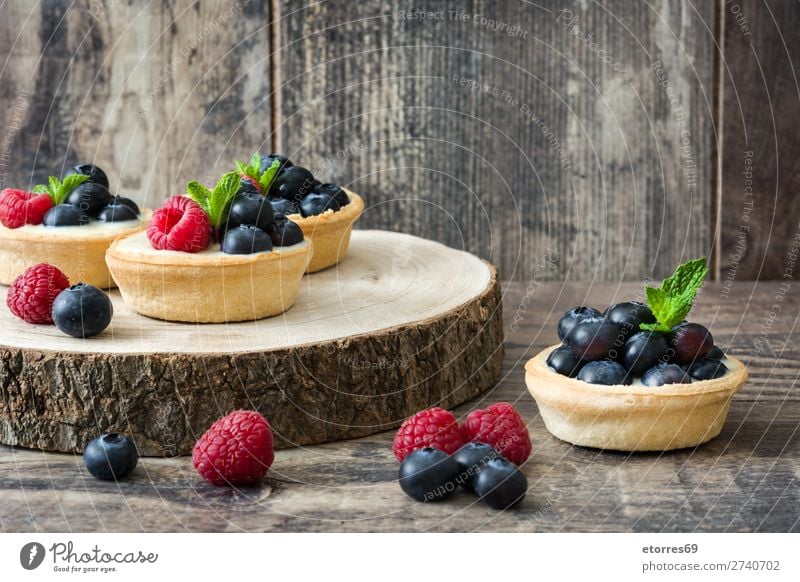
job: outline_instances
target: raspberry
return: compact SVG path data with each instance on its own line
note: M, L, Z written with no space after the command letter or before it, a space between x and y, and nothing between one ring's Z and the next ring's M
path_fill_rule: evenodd
M477 441L485 443L494 447L496 451L510 461L518 465L524 462L530 455L532 448L530 436L525 422L511 404L503 402L494 404L485 409L472 411L468 416L461 428L461 433L465 442Z
M70 284L66 276L57 268L49 264L41 263L29 268L14 280L7 293L7 305L13 314L29 323L36 324L49 324L53 322L51 312L54 301L60 292L67 288Z
M51 198L46 194L39 194L8 188L0 191L0 222L8 228L16 229L26 224L41 224L45 213L53 206Z
M212 230L208 216L201 206L188 197L176 195L169 198L159 209L154 212L147 229L147 236L154 248L160 250L170 250L190 252L198 252L207 248L211 241Z
M393 452L398 461L402 461L409 454L415 450L427 447L431 447L442 451L448 454L453 454L464 444L454 415L450 412L438 407L434 407L429 409L418 412L403 422L394 439L393 446Z
M261 481L274 461L273 439L268 421L256 411L239 410L217 420L195 444L192 456L194 467L204 479L215 485L252 485Z

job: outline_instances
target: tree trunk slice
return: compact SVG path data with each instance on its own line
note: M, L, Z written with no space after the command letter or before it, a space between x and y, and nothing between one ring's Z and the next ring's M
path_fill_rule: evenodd
M196 439L219 417L237 408L257 409L269 419L279 448L359 437L392 428L418 410L435 405L450 409L491 387L499 377L503 352L501 297L495 268L473 255L409 235L380 231L355 231L347 258L334 268L305 277L295 306L281 316L236 324L176 324L142 317L126 307L116 291L111 293L115 311L112 324L102 335L86 340L70 338L51 326L30 326L0 308L0 443L75 453L101 432L118 431L133 436L143 456L189 454Z

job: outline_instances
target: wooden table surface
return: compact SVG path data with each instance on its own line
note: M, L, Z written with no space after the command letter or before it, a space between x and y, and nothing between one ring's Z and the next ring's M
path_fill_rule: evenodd
M520 508L504 512L491 511L464 492L438 505L417 503L403 495L396 481L398 465L391 452L392 431L356 440L278 452L270 476L261 487L237 490L210 486L197 477L189 458L143 459L133 475L119 484L93 480L83 468L81 457L0 446L0 530L7 532L128 531L619 531L800 531L800 396L795 388L800 368L800 348L795 330L800 304L797 291L774 283L737 283L728 291L711 283L704 290L691 319L709 324L719 345L750 364L750 381L736 397L721 436L701 447L660 454L623 454L570 446L549 435L524 385L522 366L536 351L555 341L554 327L561 311L582 302L599 306L637 296L640 284L543 284L534 281L507 285L504 301L506 351L503 375L496 388L455 411L458 417L498 400L514 402L528 423L535 449L523 469L529 481L529 493Z

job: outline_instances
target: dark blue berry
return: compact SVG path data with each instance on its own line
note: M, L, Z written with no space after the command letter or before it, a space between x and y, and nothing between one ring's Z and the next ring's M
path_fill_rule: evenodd
M314 188L314 192L329 195L338 203L340 207L346 206L350 201L348 194L338 184L328 183L318 185Z
M273 153L268 155L262 155L260 158L262 172L266 171L272 164L274 160L278 160L280 164L279 171L280 172L295 165L288 158L288 157L282 154Z
M91 217L95 217L102 208L108 205L111 200L111 195L106 187L99 183L89 181L81 184L74 188L67 197L65 202L79 208Z
M128 205L122 204L110 204L100 210L97 216L97 220L101 222L119 222L135 220L138 218L138 213Z
M305 168L298 166L288 167L276 177L270 186L270 190L269 195L299 201L313 190L315 180L312 173Z
M60 204L49 209L45 214L43 218L43 224L47 227L75 226L86 225L89 221L89 216L79 208L68 204Z
M108 296L95 286L79 283L60 292L53 303L52 316L55 325L62 332L73 337L86 338L99 334L110 324L113 313L113 306Z
M313 216L321 214L329 210L336 212L340 209L339 204L327 194L311 193L303 198L299 205L301 216L306 217Z
M67 170L65 177L70 175L77 174L85 175L89 177L88 181L100 184L109 190L110 184L106 174L102 169L95 165L91 164L79 164Z
M259 193L246 192L237 194L232 201L229 211L227 225L229 229L241 225L252 225L257 227L262 230L266 230L271 224L274 218L274 213L273 208L268 199Z
M117 195L113 196L108 205L122 205L126 206L130 208L135 212L137 216L140 214L140 209L138 205L132 199Z
M437 449L427 447L414 451L405 457L400 465L399 476L399 482L402 490L409 496L416 500L426 502L442 500L452 495L458 487L459 464L452 457Z
M579 307L575 307L564 313L558 322L557 331L559 339L563 341L571 331L575 325L584 319L598 317L602 314L595 309L590 307L581 306Z
M705 357L707 359L716 360L720 361L726 357L724 352L718 347L714 346L708 353Z
M624 345L624 335L617 325L604 318L590 317L579 321L571 330L565 339L565 343L573 352L576 356L586 361L594 361L609 357L615 358L618 350Z
M656 322L656 319L649 307L643 303L634 301L615 304L611 306L605 311L604 316L611 321L617 324L623 331L628 336L640 331L640 324L644 323L651 324Z
M690 379L686 372L686 370L677 364L661 363L647 370L642 377L642 382L645 386L654 387L667 384L682 383L689 383Z
M501 510L510 508L521 502L527 493L528 485L527 479L514 464L502 457L497 457L489 461L481 467L475 481L475 492L482 501L491 508Z
M474 491L474 486L477 475L481 467L485 465L489 460L500 456L494 448L487 444L479 442L469 442L461 447L453 456L459 467L458 483L469 491Z
M641 331L633 334L627 341L622 351L622 363L632 376L641 376L646 371L662 361L667 361L667 353L669 349L669 344L666 337L660 332Z
M252 254L267 251L271 251L273 247L272 242L268 234L264 231L252 225L240 225L227 231L224 236L221 247L222 252L228 254Z
M240 182L240 187L236 194L250 193L261 195L261 193L254 183L249 179L242 178Z
M705 358L714 345L713 337L707 328L699 324L693 323L681 323L673 328L669 337L672 354L672 360L676 363L683 365L690 365L694 360Z
M558 373L570 377L575 377L585 364L585 362L576 356L568 346L560 346L551 352L547 359L547 364Z
M689 374L692 379L700 381L718 378L726 374L728 370L724 363L718 360L704 359L694 361L689 368Z
M602 360L587 363L578 374L577 379L591 384L608 385L628 385L633 382L623 366L615 361Z
M83 454L84 463L87 469L94 477L104 480L117 480L123 478L134 470L138 462L138 453L135 446L131 440L125 436L117 433L109 433L94 439L86 447Z
M303 230L297 224L284 217L277 217L267 231L275 247L284 247L298 244L304 240Z
M271 198L270 201L272 205L275 216L281 215L282 216L286 216L299 213L299 207L297 202L283 198Z

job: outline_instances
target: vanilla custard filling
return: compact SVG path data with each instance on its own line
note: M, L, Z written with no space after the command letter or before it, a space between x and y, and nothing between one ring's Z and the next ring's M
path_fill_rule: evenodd
M255 253L251 255L234 255L222 253L220 243L214 243L204 250L196 253L190 253L182 251L164 250L160 250L153 248L147 236L146 230L121 240L118 248L137 253L141 255L162 256L168 255L185 257L192 256L206 258L233 257L244 257L270 253L271 252L281 253L303 248L309 245L305 240L300 243L294 245L281 247L273 247L272 251L263 251Z
M4 226L0 226L3 229L16 231L20 233L26 233L35 234L40 237L67 238L77 239L82 238L104 238L108 236L138 227L144 222L144 218L138 218L133 220L113 222L103 222L95 220L91 220L88 224L82 225L50 227L42 224L34 225L24 225L15 229L8 229Z

